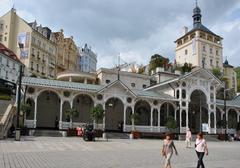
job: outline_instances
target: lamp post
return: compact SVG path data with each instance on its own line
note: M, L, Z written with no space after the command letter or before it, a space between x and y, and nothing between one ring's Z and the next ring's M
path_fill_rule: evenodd
M21 89L22 79L23 71L23 67L24 66L20 65L19 72L18 88L17 97L17 123L15 133L15 139L16 141L20 141L20 134L21 136L20 132L21 132L19 121L20 112L21 98Z
M226 88L226 82L224 82L224 106L225 120L225 140L227 140L227 131L228 127L227 116L227 108L226 93L227 89Z
M199 91L199 107L200 121L200 132L202 132L202 110L201 103L202 105L201 98L201 91Z

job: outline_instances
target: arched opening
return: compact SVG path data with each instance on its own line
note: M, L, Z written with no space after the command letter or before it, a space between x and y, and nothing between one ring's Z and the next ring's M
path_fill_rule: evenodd
M60 99L58 95L55 92L51 91L44 91L38 96L37 103L37 127L40 128L53 128L58 129L58 124L60 113Z
M207 100L206 96L203 91L199 90L194 90L196 91L193 91L190 97L189 110L189 115L188 113L189 119L189 128L191 128L192 132L196 133L197 132L202 131L202 124L207 124L208 122L208 109Z
M65 122L70 122L70 118L66 115L66 111L70 109L71 107L69 102L65 101L63 104L62 109L63 114L62 115L62 121Z
M174 118L175 116L175 111L174 107L171 103L165 102L167 103L163 103L161 106L160 115L160 126L165 126L168 118L170 117Z
M151 121L150 117L151 119L151 108L148 102L143 100L139 100L135 105L135 114L136 112L139 116L139 121L134 123L136 124L134 125L140 125L149 126L151 125L150 121L151 123L150 119Z
M132 108L131 107L127 107L126 112L126 125L131 125L132 123L131 118L132 112Z
M26 102L28 105L29 103L30 109L26 114L26 119L29 120L34 120L34 113L35 103L33 99L29 98L28 98Z
M105 129L109 131L123 131L123 127L124 111L124 105L122 101L118 98L110 98L105 104L105 110L106 108L105 115Z
M232 129L236 129L237 127L237 119L238 115L237 117L237 111L234 109L230 109L228 112L228 128Z
M73 104L73 108L77 110L78 111L78 115L79 116L73 117L73 122L87 123L91 123L92 122L90 114L90 110L92 109L94 105L93 101L91 97L87 95L82 94L77 96L74 99Z

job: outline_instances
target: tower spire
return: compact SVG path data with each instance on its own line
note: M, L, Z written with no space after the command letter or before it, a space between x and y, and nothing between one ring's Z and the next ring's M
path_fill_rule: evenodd
M196 27L200 24L201 24L201 19L202 15L201 14L201 10L198 6L198 0L195 0L196 6L193 10L193 17L192 15L193 19L193 26Z

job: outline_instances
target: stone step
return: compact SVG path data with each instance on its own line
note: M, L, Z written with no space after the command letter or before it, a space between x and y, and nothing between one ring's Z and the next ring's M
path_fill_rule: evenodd
M110 132L105 133L107 134L107 138L110 139L129 139L129 134L127 133L122 133Z
M60 131L58 130L41 130L37 129L36 131L35 129L34 136L39 136L54 137L62 137L62 135Z
M218 135L216 134L207 134L203 136L205 137L204 138L208 141L210 141L217 142L221 140L218 139ZM179 140L185 140L185 135L181 134L180 136L179 134ZM192 140L195 141L196 140L196 136L198 135L194 134L192 136Z

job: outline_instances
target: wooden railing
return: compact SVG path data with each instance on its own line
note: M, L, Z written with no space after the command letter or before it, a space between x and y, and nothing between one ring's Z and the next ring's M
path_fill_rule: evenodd
M7 137L8 131L12 125L13 121L13 118L15 114L16 109L15 106L14 106L11 104L9 104L6 110L1 119L0 124L0 139L3 139Z

